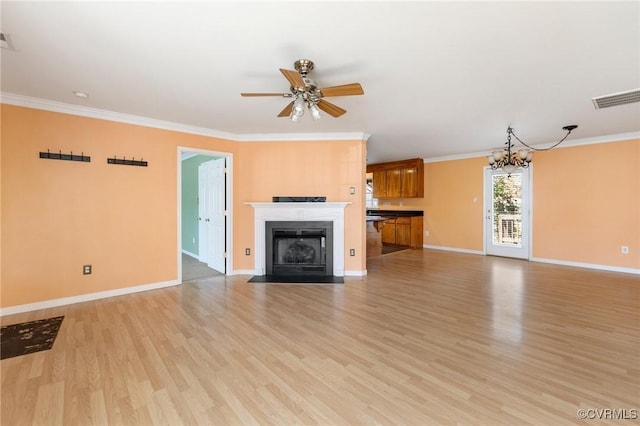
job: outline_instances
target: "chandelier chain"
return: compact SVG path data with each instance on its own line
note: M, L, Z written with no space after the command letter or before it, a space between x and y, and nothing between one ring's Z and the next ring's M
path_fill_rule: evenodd
M524 142L514 133L513 129L509 127L508 131L509 135L509 142L510 140L510 135L513 134L513 135L521 144L530 149L534 151L546 151L550 150L554 148L563 142L571 133L573 129L567 129L567 134L559 141L553 145L547 148L535 148L528 145Z

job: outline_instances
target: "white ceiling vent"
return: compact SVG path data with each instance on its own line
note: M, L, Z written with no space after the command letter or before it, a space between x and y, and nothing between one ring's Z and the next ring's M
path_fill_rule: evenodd
M627 91L608 95L606 95L592 98L593 103L595 108L598 109L621 105L636 102L640 102L640 89L635 89Z

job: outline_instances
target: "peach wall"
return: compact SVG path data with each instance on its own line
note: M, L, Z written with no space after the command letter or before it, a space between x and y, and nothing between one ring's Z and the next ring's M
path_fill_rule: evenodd
M573 262L612 267L640 269L640 139L561 148L534 154L532 184L533 191L532 214L532 258L564 262ZM483 252L483 170L486 166L486 157L425 163L425 197L421 199L386 200L397 205L401 200L406 208L424 209L424 229L431 234L423 237L425 245ZM629 246L629 254L621 254L621 245Z
M425 163L425 195L423 199L405 199L401 200L405 206L414 206L424 211L424 230L423 243L428 246L435 246L476 251L483 251L483 216L482 212L483 200L483 172L484 160L477 158L460 160L429 163Z
M238 149L240 161L235 171L238 176L238 185L242 190L236 192L238 198L236 216L241 222L248 224L236 234L236 242L241 246L242 256L236 262L239 269L253 269L254 263L253 255L244 256L244 248L252 248L251 253L254 253L253 207L243 204L247 202L270 202L273 196L326 196L328 201L341 201L352 202L345 210L345 271L361 271L366 269L365 207L364 193L366 168L364 159L366 158L366 144L362 140L330 142L326 141L282 142L241 142ZM351 248L356 249L356 257L351 257L348 253ZM356 189L355 195L350 195L349 190L351 186ZM296 166L299 161L302 165Z
M533 257L551 259L633 268L640 268L640 140L625 141L565 148L535 154L533 180ZM621 245L629 246L629 254L621 254Z
M346 259L346 269L364 270L364 215L363 176L358 187L358 175L364 176L365 142L245 143L2 104L1 109L2 118L1 173L1 238L0 307L7 307L149 284L177 281L177 146L233 153L234 189L234 270L253 269L253 260L244 254L244 247L252 247L253 216L244 202L266 200L277 193L290 195L307 194L307 188L333 200L354 201L346 219L349 247L357 247L362 255ZM49 150L91 155L91 163L38 159L38 152ZM141 158L149 161L149 167L107 165L106 159L114 155ZM295 172L295 166L281 167L283 158L299 158L310 151L314 159ZM357 186L357 195L350 198L344 191L345 185ZM82 275L82 264L93 264L93 274Z
M153 283L177 280L177 145L233 152L235 144L211 138L45 111L2 105L2 244L1 306L11 306ZM90 163L39 159L38 152L48 150L92 156ZM107 165L106 158L114 155L141 158L149 162L149 167ZM91 275L82 276L82 264L90 264L94 267Z

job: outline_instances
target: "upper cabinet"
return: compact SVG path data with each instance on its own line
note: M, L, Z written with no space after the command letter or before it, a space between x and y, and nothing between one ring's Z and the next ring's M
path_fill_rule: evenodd
M372 173L373 177L373 198L420 198L424 197L424 162L420 158L407 160L384 163L372 164L367 166L367 173Z

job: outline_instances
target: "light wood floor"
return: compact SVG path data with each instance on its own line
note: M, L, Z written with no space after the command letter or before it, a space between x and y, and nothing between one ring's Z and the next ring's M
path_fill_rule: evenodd
M602 424L578 418L578 409L624 410L630 418L640 406L640 276L567 267L500 258L426 250L408 250L370 260L367 278L345 278L345 285L276 285L247 283L249 276L217 276L170 288L1 318L3 325L58 315L66 315L53 350L1 361L1 424L6 425L88 425L92 424L159 425L317 424L326 425L571 424Z
M186 254L182 253L182 282L192 281L198 279L210 277L216 275L221 275L222 273L215 270L207 266L207 264L199 261L195 258Z

